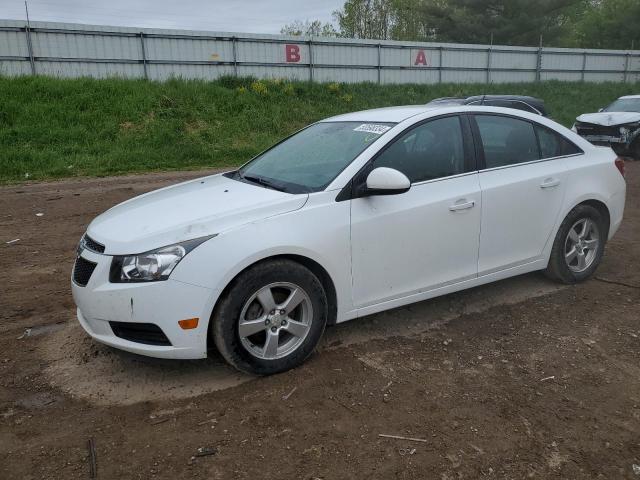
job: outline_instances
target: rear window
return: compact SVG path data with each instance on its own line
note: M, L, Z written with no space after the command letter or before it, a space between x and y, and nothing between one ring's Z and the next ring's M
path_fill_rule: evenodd
M537 125L535 128L540 146L542 159L582 153L582 151L572 143L556 132L542 126Z

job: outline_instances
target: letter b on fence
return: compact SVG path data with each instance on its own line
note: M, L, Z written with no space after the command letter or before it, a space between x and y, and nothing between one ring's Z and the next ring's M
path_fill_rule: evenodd
M287 63L295 63L299 62L301 58L300 53L300 46L293 44L285 44L285 55Z

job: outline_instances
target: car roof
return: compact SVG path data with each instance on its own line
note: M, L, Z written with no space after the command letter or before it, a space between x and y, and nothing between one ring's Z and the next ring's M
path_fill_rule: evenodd
M321 122L367 122L390 123L400 123L414 116L430 112L436 114L441 112L446 113L482 112L491 113L502 113L506 114L527 117L526 112L516 109L501 107L496 107L477 105L456 104L443 102L439 104L415 105L389 107L359 111L335 116L321 120Z
M640 99L640 94L636 94L638 95L629 95L620 97L619 99Z
M324 122L346 121L379 122L386 122L399 123L413 116L433 110L441 108L433 105L429 106L425 105L409 105L407 106L401 106L389 107L360 111L339 115L322 120Z

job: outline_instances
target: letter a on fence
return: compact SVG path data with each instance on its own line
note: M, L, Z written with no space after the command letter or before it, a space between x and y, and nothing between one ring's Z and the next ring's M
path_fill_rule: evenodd
M285 44L285 49L286 63L295 63L299 62L301 58L300 53L300 46L293 44Z
M420 65L424 66L428 66L428 61L426 56L424 50L418 50L414 63L414 66L418 66Z

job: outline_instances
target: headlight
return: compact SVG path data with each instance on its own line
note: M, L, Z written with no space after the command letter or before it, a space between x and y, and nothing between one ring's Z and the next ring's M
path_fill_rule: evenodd
M136 255L118 256L113 257L110 273L110 282L114 283L159 281L168 279L171 273L178 263L192 250L205 241L215 236L215 235L190 240L177 244L164 247L154 250Z
M619 131L621 135L627 135L629 133L630 129L626 127L620 127Z

